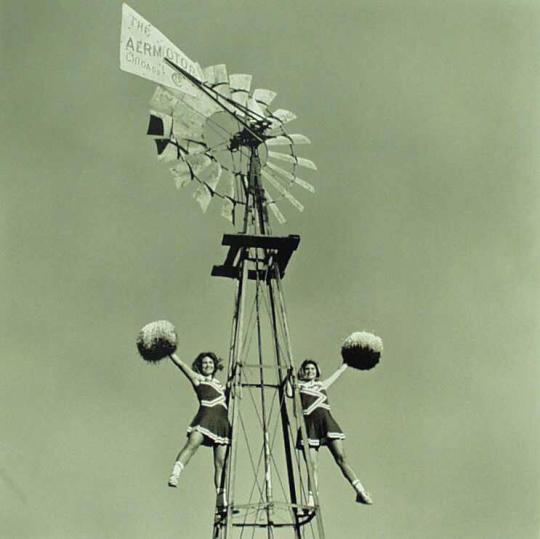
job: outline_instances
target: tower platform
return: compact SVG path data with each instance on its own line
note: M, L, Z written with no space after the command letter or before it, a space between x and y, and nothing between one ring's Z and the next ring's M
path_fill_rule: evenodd
M241 261L246 260L251 262L251 267L248 271L248 280L268 280L277 278L276 269L279 273L279 278L282 279L289 261L293 253L297 249L300 242L300 235L276 236L240 234L224 234L221 245L230 246L223 265L214 265L211 274L213 276L240 279L241 275Z

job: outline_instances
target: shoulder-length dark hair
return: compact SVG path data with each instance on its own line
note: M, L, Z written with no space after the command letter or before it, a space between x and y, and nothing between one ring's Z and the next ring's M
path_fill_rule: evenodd
M202 361L204 357L209 357L213 360L214 366L214 370L212 374L213 375L218 371L224 369L223 360L212 352L201 352L194 360L192 364L192 368L196 373L202 374Z
M305 359L301 364L298 370L298 377L300 380L304 380L304 368L308 365L310 364L314 366L316 370L316 380L318 380L319 379L321 375L321 371L317 362L311 359Z

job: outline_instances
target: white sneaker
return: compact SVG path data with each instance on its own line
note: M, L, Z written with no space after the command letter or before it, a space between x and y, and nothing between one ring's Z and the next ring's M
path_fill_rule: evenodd
M374 504L370 495L360 482L361 481L357 481L354 486L357 493L356 498L356 502L368 505Z

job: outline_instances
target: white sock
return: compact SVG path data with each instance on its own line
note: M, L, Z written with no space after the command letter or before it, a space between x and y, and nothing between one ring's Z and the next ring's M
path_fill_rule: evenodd
M226 493L226 489L217 488L216 490L217 496L217 504L220 506L224 507L228 505Z
M171 475L171 477L178 479L179 475L180 475L184 468L184 466L181 462L177 461L174 464L173 469Z

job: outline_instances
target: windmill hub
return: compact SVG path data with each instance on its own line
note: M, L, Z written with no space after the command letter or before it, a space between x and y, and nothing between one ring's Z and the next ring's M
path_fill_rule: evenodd
M264 135L263 133L270 125L269 120L260 120L250 124L249 128L247 127L236 133L231 139L229 145L229 151L237 151L242 146L251 148L255 148L272 136Z

